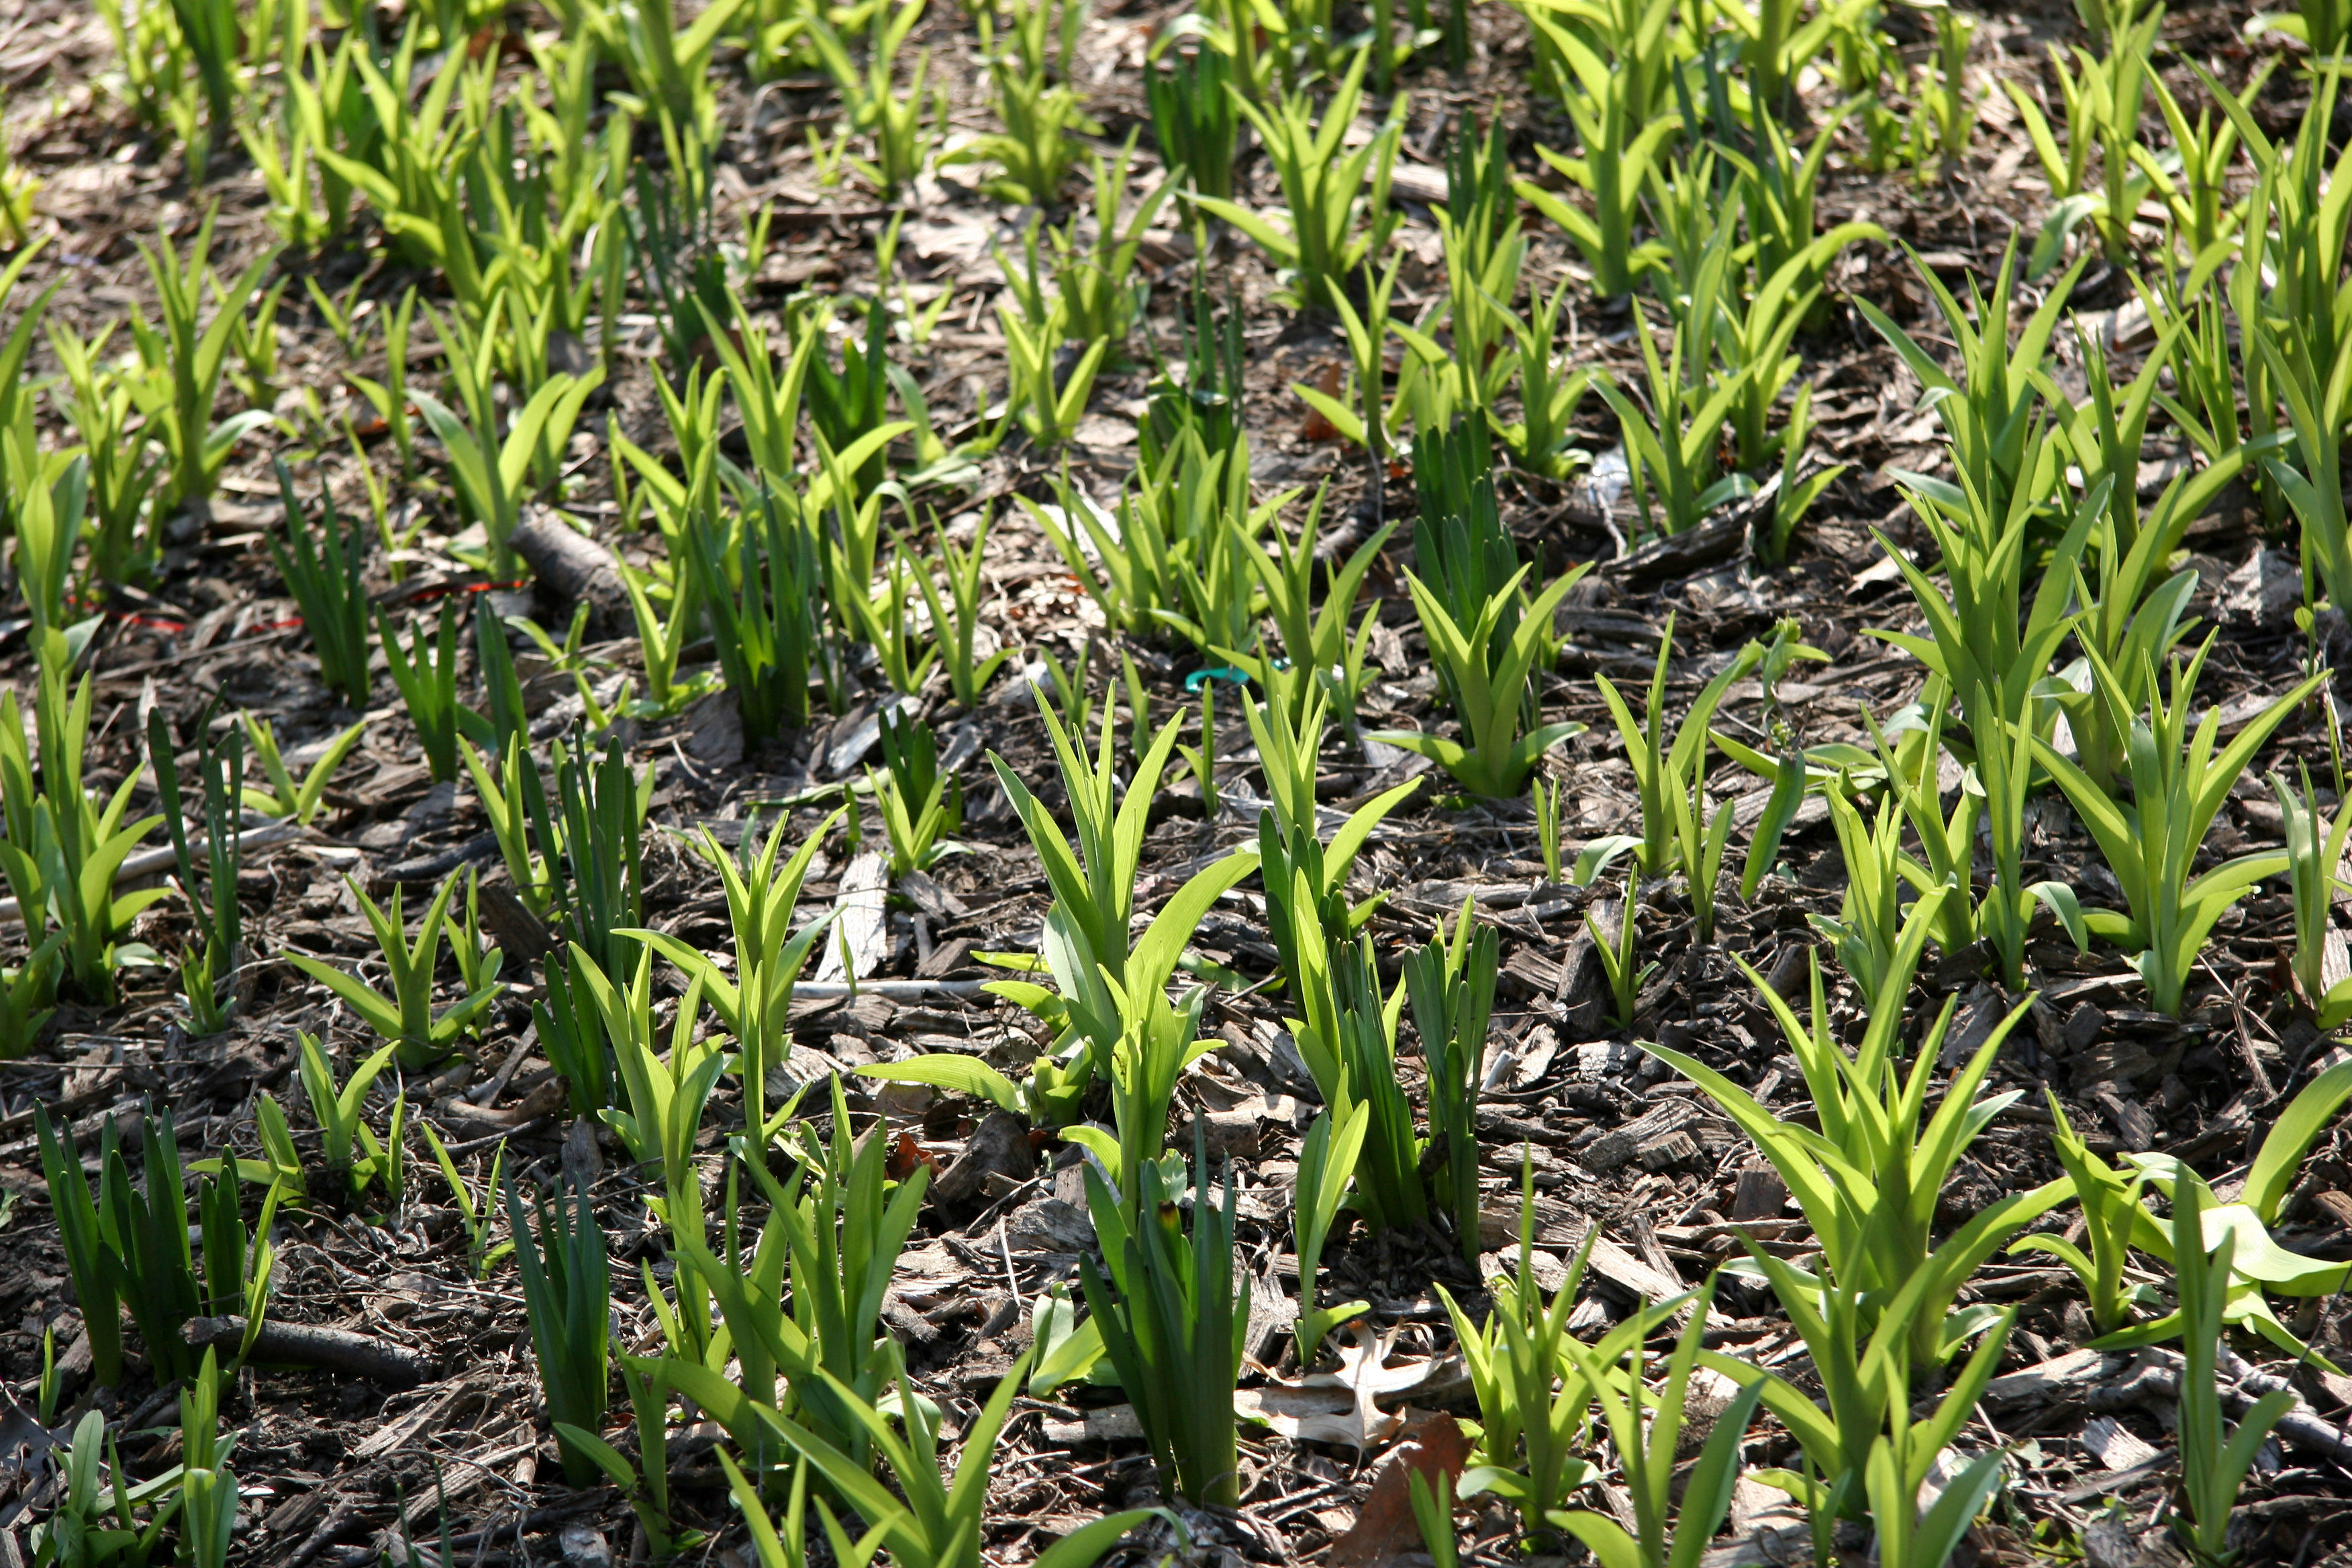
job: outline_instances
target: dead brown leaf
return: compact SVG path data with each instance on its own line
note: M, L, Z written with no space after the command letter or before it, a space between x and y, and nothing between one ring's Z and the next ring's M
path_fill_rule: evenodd
M1327 1568L1379 1568L1423 1545L1423 1537L1412 1506L1411 1477L1417 1473L1431 1486L1440 1473L1458 1479L1470 1455L1468 1439L1454 1417L1441 1413L1421 1417L1407 1431L1405 1438L1381 1468L1353 1526L1335 1542L1325 1558Z
M1310 443L1341 440L1340 431L1322 412L1310 405L1307 418L1300 431L1301 438ZM1318 374L1315 381L1316 390L1336 399L1341 392L1342 368L1337 361L1327 363Z
M924 1149L909 1131L901 1130L886 1160L886 1173L892 1181L906 1181L919 1167L928 1167L935 1179L940 1173L940 1162L936 1154Z

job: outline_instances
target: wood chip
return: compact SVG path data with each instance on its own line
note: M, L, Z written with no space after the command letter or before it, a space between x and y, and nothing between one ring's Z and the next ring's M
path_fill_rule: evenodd
M1992 1379L1986 1386L1982 1401L1993 1408L2032 1402L2047 1402L2078 1392L2104 1379L2111 1369L2122 1366L2123 1360L2095 1350L2078 1349L2025 1369Z
M2157 1459L2159 1451L2127 1430L2111 1416L2099 1415L2087 1422L2079 1438L2083 1445L2104 1468L2112 1472L2128 1470Z
M821 944L823 955L814 979L821 983L864 979L878 967L888 948L885 906L889 881L887 858L870 851L856 856L841 878L835 905L835 924Z

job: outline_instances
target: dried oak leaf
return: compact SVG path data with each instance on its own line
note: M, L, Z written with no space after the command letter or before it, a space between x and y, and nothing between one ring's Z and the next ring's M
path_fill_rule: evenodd
M1323 412L1310 405L1299 437L1309 443L1337 441L1342 438L1340 431ZM1327 396L1337 398L1342 388L1342 370L1339 361L1326 363L1315 379L1315 388Z
M890 1180L902 1182L910 1178L917 1167L928 1167L935 1180L940 1173L940 1162L936 1154L922 1148L909 1131L901 1130L886 1160L886 1173Z
M1433 1486L1439 1472L1458 1479L1469 1457L1469 1442L1456 1420L1442 1412L1419 1418L1407 1428L1404 1438L1380 1468L1354 1524L1332 1544L1325 1559L1326 1568L1382 1568L1424 1544L1412 1510L1410 1479L1416 1472Z
M1339 1350L1341 1367L1337 1373L1316 1373L1294 1383L1270 1377L1264 1387L1236 1391L1235 1408L1244 1418L1260 1422L1291 1440L1344 1444L1364 1451L1397 1434L1402 1418L1378 1407L1378 1400L1407 1398L1430 1382L1433 1365L1428 1359L1395 1363L1386 1361L1396 1331L1380 1336L1360 1321L1353 1326L1354 1341Z

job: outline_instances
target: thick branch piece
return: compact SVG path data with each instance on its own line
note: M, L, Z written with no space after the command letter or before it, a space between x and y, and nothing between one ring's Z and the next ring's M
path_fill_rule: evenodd
M2341 1426L2320 1416L2284 1379L2261 1371L2224 1346L2220 1352L2219 1366L2224 1380L2221 1392L2223 1405L2232 1415L2242 1415L2262 1394L2281 1391L2295 1394L2295 1403L2274 1426L2273 1432L2285 1445L2336 1464L2352 1466L2352 1439ZM2145 1404L2151 1398L2171 1401L2179 1396L2182 1363L2179 1352L2164 1346L2143 1348L2129 1371L2093 1406Z
M413 1351L367 1335L331 1328L264 1321L251 1350L253 1359L309 1366L356 1375L395 1389L415 1386L434 1374L430 1366ZM247 1321L240 1316L191 1318L183 1328L184 1338L194 1348L233 1347L243 1342Z
M511 548L532 570L544 595L568 605L586 601L598 623L614 627L630 625L631 607L614 557L605 547L555 517L542 512L520 523L510 536Z

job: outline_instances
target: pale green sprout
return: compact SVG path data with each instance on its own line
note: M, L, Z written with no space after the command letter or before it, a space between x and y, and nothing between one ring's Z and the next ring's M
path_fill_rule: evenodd
M1655 1046L1644 1047L1697 1084L1756 1143L1805 1213L1822 1248L1822 1278L1809 1287L1816 1296L1849 1292L1863 1332L1876 1331L1876 1305L1914 1281L1923 1283L1902 1353L1921 1368L1939 1366L1984 1320L1980 1311L1945 1317L1945 1309L1984 1256L2059 1199L2065 1184L2056 1182L1990 1205L1939 1247L1932 1243L1936 1211L1951 1170L1979 1132L2020 1097L2017 1090L1977 1098L2002 1042L2025 1012L2021 1002L1951 1076L1932 1118L1924 1106L1958 998L1950 997L1924 1037L1906 1075L1895 1062L1906 993L1945 890L1924 895L1914 906L1893 963L1869 1004L1864 1037L1850 1056L1832 1036L1817 952L1809 955L1812 1017L1809 1026L1751 967L1736 958L1778 1020L1818 1110L1819 1131L1774 1115L1723 1075L1683 1053ZM1859 1473L1861 1453L1849 1455Z
M2274 770L2268 778L2280 805L2286 841L2295 936L2292 964L2295 979L2323 1033L2332 1032L2352 1017L2352 976L2329 984L2326 977L2326 938L2330 931L2330 911L2344 883L2338 875L2347 835L2352 835L2352 811L2340 803L2332 826L2326 822L2305 766L2299 794Z
M2352 1096L2352 1063L2339 1063L2313 1079L2281 1112L2252 1162L2237 1201L2224 1205L2198 1174L2173 1156L2158 1153L2133 1153L2128 1160L2179 1207L2187 1195L2200 1208L2203 1243L2208 1251L2234 1237L2222 1309L2227 1323L2256 1331L2292 1355L2329 1366L2280 1321L2266 1302L2267 1294L2301 1298L2330 1296L2352 1286L2352 1264L2312 1258L2282 1247L2271 1235L2295 1187L2303 1158ZM2104 1346L2123 1347L2161 1342L2180 1333L2180 1315L2126 1329L2099 1342ZM2177 1246L2141 1231L2136 1245L2179 1268Z
M270 783L267 789L248 784L242 790L243 805L268 816L307 826L319 815L328 784L362 736L367 724L364 719L335 735L311 763L298 783L284 758L271 723L247 713L241 716L253 757Z
M1264 107L1236 93L1236 105L1252 124L1281 178L1288 232L1259 214L1228 200L1188 193L1194 205L1234 225L1292 276L1291 288L1301 305L1328 307L1362 261L1383 249L1399 218L1386 209L1389 183L1403 130L1404 98L1398 98L1378 132L1361 147L1342 154L1343 139L1357 115L1369 52L1359 52L1328 104L1319 104L1304 89L1287 94L1277 106ZM1360 201L1370 218L1369 227L1358 232L1354 219ZM1368 176L1371 184L1368 201L1363 195Z
M1710 721L1732 685L1748 675L1763 655L1763 647L1751 640L1697 695L1669 742L1664 733L1666 673L1673 648L1674 616L1670 613L1663 633L1643 719L1639 723L1608 676L1596 673L1594 680L1616 724L1636 779L1642 811L1642 834L1635 860L1645 876L1662 876L1678 862L1679 846L1673 800L1677 796L1695 797L1703 790Z
M1319 1112L1302 1142L1295 1190L1294 1240L1298 1269L1300 1310L1295 1333L1301 1370L1312 1367L1326 1336L1334 1329L1370 1310L1367 1301L1349 1301L1325 1308L1317 1303L1316 1276L1325 1245L1355 1169L1369 1122L1370 1106L1360 1103L1345 1115L1336 1132L1330 1111Z
M1631 896L1618 906L1613 933L1604 927L1596 912L1589 908L1583 919L1602 963L1614 1007L1616 1026L1630 1035L1635 1027L1638 993L1660 966L1655 961L1637 963L1635 953L1637 919Z
M2011 1255L2034 1250L2053 1257L2074 1272L2086 1292L2093 1325L2104 1335L2125 1328L2134 1307L2152 1304L2154 1292L2144 1285L2123 1285L2128 1250L2136 1245L2160 1256L2164 1249L2161 1230L2140 1199L2149 1175L2144 1171L2127 1178L2093 1152L2074 1129L2055 1094L2045 1089L2053 1120L2053 1151L2066 1174L2082 1212L2089 1255L2066 1237L2035 1233L2018 1237L2007 1249Z
M1640 73L1620 69L1575 32L1535 9L1528 13L1549 47L1568 64L1574 81L1566 98L1584 155L1571 159L1539 146L1542 159L1592 198L1591 214L1528 180L1515 181L1515 191L1568 235L1591 269L1594 289L1605 299L1622 299L1659 253L1654 241L1637 246L1633 238L1647 171L1681 128L1680 117L1643 103ZM1639 53L1654 52L1672 22L1675 7L1653 4L1641 9Z
M679 1235L702 1235L700 1183L691 1162L707 1100L729 1060L716 1038L693 1039L706 982L695 973L678 1007L667 1058L658 1054L651 1007L651 946L641 947L635 976L616 988L584 948L573 943L571 952L574 985L585 984L602 1019L628 1095L629 1109L607 1108L602 1114L636 1162L656 1166L665 1197L648 1205Z
M373 1148L365 1161L353 1160L354 1142L367 1131L361 1110L367 1091L400 1048L397 1042L387 1044L358 1066L340 1088L316 1037L305 1031L299 1035L299 1074L307 1099L321 1133L324 1163L329 1172L342 1174L354 1194L361 1193L378 1173L388 1173L383 1150Z
M2226 1226L2218 1239L2213 1238L2200 1183L2180 1183L2174 1191L2173 1248L2182 1344L2179 1416L2181 1487L2189 1504L2189 1519L2175 1525L2201 1563L2222 1563L2233 1558L2226 1541L2239 1489L2271 1430L2299 1401L2291 1390L2278 1389L2261 1395L2225 1438L2221 1412L2220 1350L2240 1232Z
M2123 891L2128 913L2093 911L2086 918L2091 930L2132 950L2154 1009L2178 1016L2183 1005L2190 970L2214 924L2255 883L2289 867L2285 852L2242 855L2201 875L2194 875L2195 858L2213 818L2262 744L2326 680L2325 673L2312 677L2272 704L2216 754L2220 713L2210 708L2191 734L2189 705L2211 638L2182 669L2173 672L2169 702L2155 701L2153 675L2144 680L2151 700L2144 719L2096 653L2089 653L2095 687L2116 732L2129 735L2126 769L2133 789L2129 802L2116 798L2038 734L2030 738L2034 755L2072 802Z
M468 511L482 526L490 544L490 570L505 577L519 569L509 540L521 522L522 502L535 487L528 481L545 447L562 450L587 397L604 380L602 368L593 368L585 376L556 374L539 388L515 416L504 437L460 416L430 394L415 390L411 396L446 450L456 487Z
M1698 1291L1667 1365L1653 1416L1644 1409L1646 1357L1638 1341L1619 1352L1622 1363L1606 1362L1571 1334L1559 1346L1601 1407L1624 1474L1637 1529L1630 1532L1612 1517L1589 1510L1554 1511L1549 1520L1583 1542L1601 1568L1696 1568L1727 1513L1740 1470L1740 1448L1762 1391L1752 1383L1712 1418L1712 1429L1682 1492L1680 1511L1668 1533L1678 1447L1685 1424L1685 1405L1713 1294L1713 1280Z
M1095 377L1110 345L1108 340L1097 340L1089 345L1066 379L1057 380L1055 368L1066 318L1061 302L1056 299L1045 323L1034 326L1024 320L1018 311L1000 303L997 313L1005 341L1012 403L1017 421L1038 447L1052 447L1069 440L1083 416Z
M707 827L696 847L721 879L733 936L732 977L709 955L669 933L625 927L616 934L635 935L695 979L740 1047L740 1069L748 1123L765 1141L782 1129L766 1112L766 1076L790 1054L789 1015L793 989L811 952L832 925L830 916L812 921L796 931L790 929L800 889L825 836L843 814L838 810L825 818L780 866L779 857L788 818L780 816L756 857L746 843L741 858L730 854Z
M446 880L429 907L413 943L404 937L401 891L395 889L388 913L352 881L346 882L375 935L394 991L388 998L352 973L303 953L286 954L298 969L327 986L381 1037L395 1044L402 1067L415 1069L431 1065L454 1050L457 1039L495 998L496 986L487 986L436 1012L433 1006L434 975L440 942L457 881Z
M1422 731L1383 731L1373 738L1431 758L1472 793L1494 798L1515 797L1525 791L1543 753L1584 728L1579 723L1561 721L1522 729L1529 684L1559 603L1591 566L1587 563L1564 573L1527 605L1503 647L1495 648L1495 636L1505 615L1516 607L1518 588L1532 568L1522 565L1485 604L1474 623L1465 627L1454 620L1439 596L1409 572L1405 576L1436 664L1450 671L1461 702L1462 742Z

